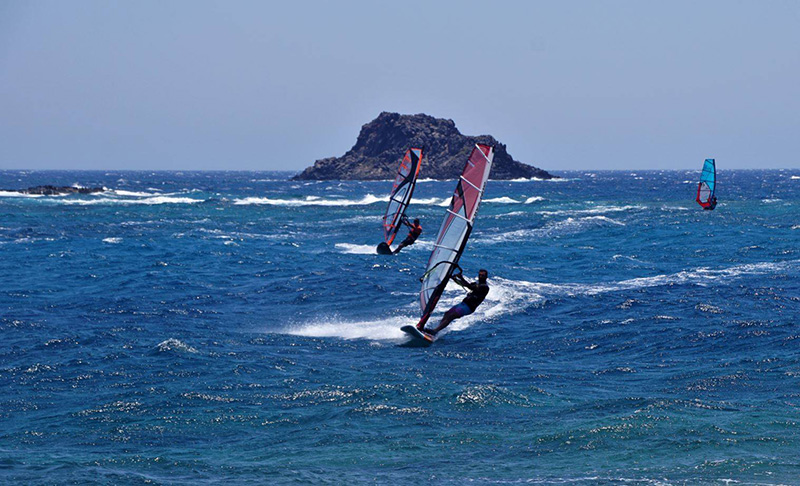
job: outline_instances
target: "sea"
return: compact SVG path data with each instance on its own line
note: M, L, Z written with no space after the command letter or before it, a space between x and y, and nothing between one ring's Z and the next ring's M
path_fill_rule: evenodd
M727 170L719 163L716 211L704 211L694 202L700 169L681 171L565 171L553 180L490 181L460 266L469 280L487 268L491 291L473 315L454 321L429 348L409 348L400 327L418 321L420 280L455 181L420 179L407 215L420 218L424 231L418 242L393 257L375 254L392 181L291 181L291 172L61 171L0 171L0 236L0 484L214 485L219 484L376 484L755 485L800 484L800 170ZM101 194L33 197L13 190L41 184L106 187ZM465 291L451 283L431 320L462 299Z

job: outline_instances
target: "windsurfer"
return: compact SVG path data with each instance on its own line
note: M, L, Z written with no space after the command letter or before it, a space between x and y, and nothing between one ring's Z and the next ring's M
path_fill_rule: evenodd
M414 219L413 224L409 223L407 218L403 217L402 223L410 228L409 232L407 236L399 245L394 251L395 254L399 253L401 249L405 247L413 244L422 233L422 228L419 219Z
M473 313L484 300L490 289L487 283L488 273L486 269L480 269L478 273L478 282L468 282L460 273L452 275L450 278L458 284L470 290L467 296L458 304L454 306L445 313L437 326L432 329L420 329L431 335L435 335L450 324L454 320Z

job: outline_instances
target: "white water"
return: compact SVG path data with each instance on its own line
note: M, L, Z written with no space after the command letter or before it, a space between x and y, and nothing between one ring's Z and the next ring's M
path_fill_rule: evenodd
M490 291L482 305L472 314L455 321L441 333L440 337L452 332L459 332L476 325L490 326L499 318L521 312L532 306L553 298L592 295L670 285L708 285L710 281L726 282L744 275L760 275L777 273L800 266L800 260L778 263L767 262L739 265L721 269L698 268L674 273L611 282L558 284L506 279L501 277L489 278ZM281 332L285 334L312 337L403 341L407 338L400 329L403 325L415 324L420 317L413 300L402 307L411 311L406 315L394 315L363 321L350 321L336 317L322 318L290 325ZM465 290L450 281L437 307L438 311L431 318L429 322L434 323L440 319L443 312L461 301L465 295Z

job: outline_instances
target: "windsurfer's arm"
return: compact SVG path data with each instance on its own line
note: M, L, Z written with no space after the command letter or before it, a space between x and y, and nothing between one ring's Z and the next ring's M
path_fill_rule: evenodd
M476 290L474 289L478 286L476 284L468 282L461 274L455 274L450 277L454 281L458 284L468 288L471 290Z

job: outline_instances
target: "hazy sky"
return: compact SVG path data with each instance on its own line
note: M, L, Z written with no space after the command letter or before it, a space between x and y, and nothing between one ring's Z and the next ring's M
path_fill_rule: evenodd
M548 169L690 168L699 170L705 157L717 157L719 168L800 167L800 1L425 1L84 1L0 1L0 169L301 169L319 158L341 155L353 145L361 127L383 111L426 114L453 119L463 134L494 134L516 159Z

